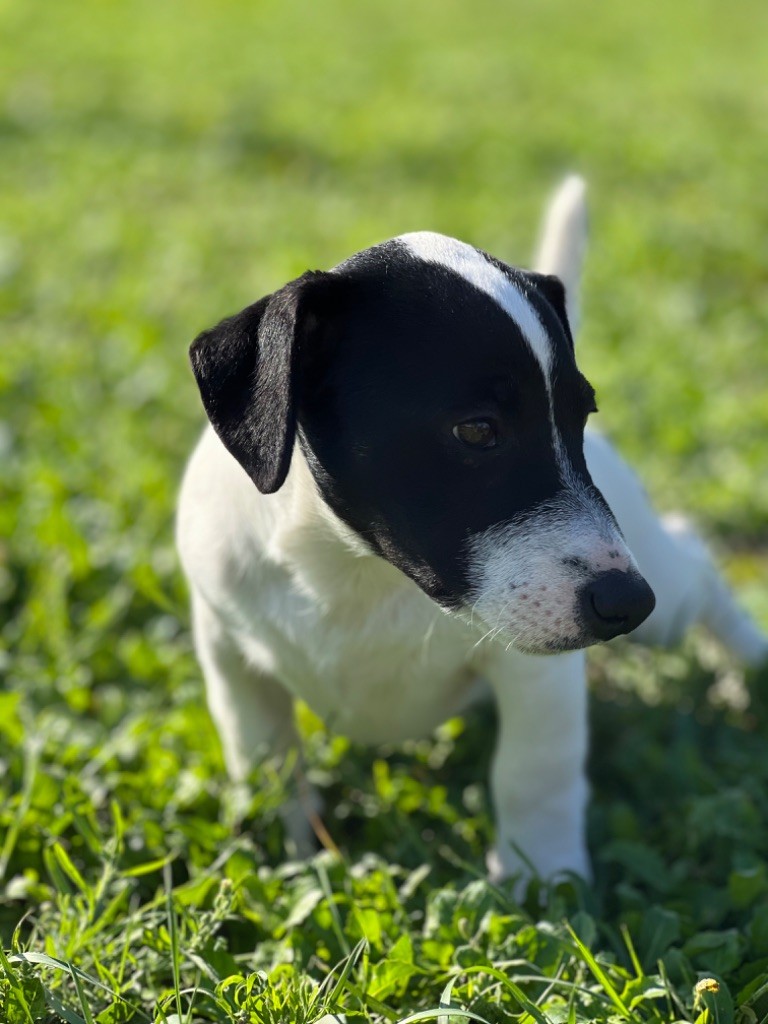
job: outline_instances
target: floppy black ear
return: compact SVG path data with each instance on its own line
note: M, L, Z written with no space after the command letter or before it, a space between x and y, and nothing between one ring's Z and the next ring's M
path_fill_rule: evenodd
M222 442L243 467L262 493L273 493L282 485L289 469L296 428L296 387L298 355L304 330L305 318L313 284L330 276L321 272L308 272L301 277L198 336L190 347L190 360L208 417Z
M573 348L573 338L567 312L565 287L560 278L554 275L547 275L534 272L528 272L528 276L533 282L536 288L543 294L559 320L567 338Z

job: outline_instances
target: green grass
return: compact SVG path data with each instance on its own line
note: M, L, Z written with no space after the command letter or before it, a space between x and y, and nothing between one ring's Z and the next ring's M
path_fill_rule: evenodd
M322 854L312 863L286 863L277 811L286 788L285 770L266 765L247 790L228 784L191 649L186 597L172 545L174 492L203 417L185 358L194 333L309 267L327 267L354 250L405 230L433 227L524 263L546 193L567 169L589 178L594 223L580 361L599 392L600 422L638 466L659 504L692 512L716 545L744 599L767 626L768 291L766 287L768 8L761 0L589 5L560 0L531 3L301 3L189 0L28 4L0 0L0 307L4 319L0 358L0 811L0 1021L166 1021L315 1022L334 1012L352 1021L458 1020L754 1024L768 1019L768 679L743 679L738 668L700 636L674 654L604 649L593 654L593 799L589 821L595 885L532 886L522 906L482 879L491 826L486 783L491 711L448 724L429 740L393 750L357 750L304 714L309 773L328 798L326 824L342 855ZM693 992L699 978L713 976L720 991Z

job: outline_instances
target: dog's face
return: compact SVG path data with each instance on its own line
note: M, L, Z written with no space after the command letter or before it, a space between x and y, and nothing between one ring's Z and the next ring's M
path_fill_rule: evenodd
M594 406L594 392L577 368L559 280L516 270L461 242L424 232L401 237L358 254L329 273L308 274L199 337L192 346L192 361L208 414L221 439L263 492L278 490L286 476L297 435L324 502L374 550L403 571L444 608L471 614L521 650L541 654L581 647L635 628L653 609L653 594L638 572L607 505L589 477L583 454L583 427Z

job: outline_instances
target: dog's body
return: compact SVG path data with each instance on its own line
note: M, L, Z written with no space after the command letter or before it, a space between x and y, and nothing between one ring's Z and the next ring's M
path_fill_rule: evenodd
M584 232L583 189L571 180L550 210L539 270L564 280L565 294L552 277L520 273L454 240L428 234L407 236L361 254L329 274L306 277L197 339L192 360L211 422L190 462L183 487L178 522L179 547L192 590L196 645L229 773L242 779L265 752L285 752L294 741L292 699L301 697L335 730L363 743L380 743L423 735L470 702L481 679L490 685L498 705L500 726L492 783L499 835L491 866L498 875L524 872L527 858L544 877L566 870L589 875L584 838L586 723L585 645L635 628L633 640L674 644L689 625L702 620L742 657L755 663L767 655L766 640L732 600L700 543L687 530L658 520L632 473L602 438L582 432L592 395L573 361L572 342ZM307 824L293 807L285 821L299 847L305 846ZM477 334L475 346L449 337L455 325ZM445 338L444 368L427 360Z

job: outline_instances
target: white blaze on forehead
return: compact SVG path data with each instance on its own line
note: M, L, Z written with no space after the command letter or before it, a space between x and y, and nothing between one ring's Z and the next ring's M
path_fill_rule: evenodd
M550 340L537 313L522 291L502 272L473 247L456 239L431 232L415 232L400 236L395 240L402 244L418 259L444 267L454 272L495 301L516 323L529 347L541 367L545 380L549 386L552 361L552 353Z

